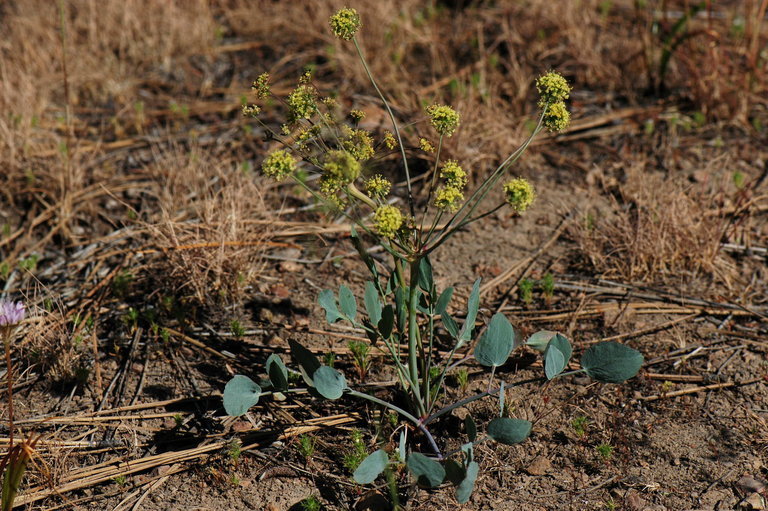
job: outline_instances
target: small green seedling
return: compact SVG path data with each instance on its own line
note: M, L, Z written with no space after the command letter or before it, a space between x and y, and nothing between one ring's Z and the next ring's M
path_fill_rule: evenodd
M364 381L368 373L370 366L371 359L370 356L370 351L371 347L370 344L360 341L353 340L348 342L348 347L352 355L355 368L357 369L358 377L360 381Z
M534 281L527 278L523 278L518 285L519 299L528 306L533 302L533 295Z
M301 503L301 507L303 511L321 511L322 507L321 503L317 497L312 495L303 500Z
M316 439L312 436L308 434L303 434L298 437L298 444L297 449L299 453L304 460L306 465L310 463L314 454L315 450Z
M233 336L237 339L242 339L245 334L245 329L239 320L235 319L230 322L230 331Z
M367 450L363 439L363 435L361 431L357 429L353 429L350 434L351 448L343 455L343 465L350 473L354 473L367 456Z
M614 447L608 443L603 443L595 447L597 452L602 458L603 460L608 461L612 456L614 449Z
M571 426L573 430L578 437L584 437L586 434L587 427L589 423L589 419L585 416L581 415L574 418L571 422Z

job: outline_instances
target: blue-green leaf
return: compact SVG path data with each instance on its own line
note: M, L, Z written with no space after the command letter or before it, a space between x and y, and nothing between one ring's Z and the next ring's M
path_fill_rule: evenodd
M349 320L354 321L356 316L357 308L356 300L351 290L346 285L341 285L339 289L339 304L341 311Z
M497 367L503 365L509 356L514 344L514 331L512 326L503 314L497 313L492 318L488 328L475 347L474 354L475 359L482 365L489 367Z
M456 461L452 459L447 459L444 464L445 471L446 473L445 480L455 485L459 485L466 477L466 471L464 467Z
M335 296L332 290L327 289L320 291L318 298L318 302L326 312L326 319L328 323L332 324L341 319L343 319L343 315L339 311L337 305Z
M435 460L428 457L420 453L411 453L408 457L406 464L411 473L416 477L419 484L426 487L433 488L439 486L443 481L445 477L445 470L441 464Z
M441 293L436 303L435 310L435 314L441 315L445 312L454 292L454 287L448 287Z
M275 391L285 391L288 387L288 374L287 369L281 358L278 354L273 354L268 357L265 365L267 374Z
M526 420L520 419L504 418L500 417L492 420L487 429L487 433L489 437L498 442L509 445L519 443L525 440L530 434L532 427L532 423Z
M353 479L359 484L370 484L383 472L387 465L389 460L387 453L383 450L379 449L365 458L354 472Z
M465 322L461 331L460 338L463 341L467 341L471 339L472 333L479 308L480 288L481 278L478 278L474 283L468 302L468 310Z
M434 285L433 278L432 266L427 255L420 260L419 265L418 285L427 295L431 297Z
M387 304L383 309L381 318L378 323L378 329L381 335L384 339L388 339L392 332L394 324L394 310L391 304Z
M313 373L313 380L314 386L318 393L327 399L334 400L340 398L347 387L345 377L339 371L327 366L321 366Z
M292 359L298 364L304 380L308 385L313 386L312 376L314 373L321 365L316 356L310 351L293 339L289 339L288 343L290 348Z
M550 341L544 355L544 363L546 378L550 380L562 372L569 362L572 352L572 348L569 342L565 337L558 333Z
M543 353L546 349L550 341L558 333L551 331L542 330L531 335L526 342L529 347Z
M455 320L451 316L448 312L441 313L441 318L446 329L450 333L451 337L457 340L459 339L459 329L457 324Z
M364 304L365 302L366 311L372 325L377 326L381 320L382 308L377 289L373 282L367 280L365 287Z
M240 416L247 412L248 409L258 403L259 398L261 394L261 387L249 378L243 375L235 375L225 386L223 397L223 402L226 413L231 416Z
M399 439L398 450L398 457L401 462L406 462L406 439L405 428L400 433Z
M469 442L474 442L477 437L477 429L476 424L472 417L468 414L464 420L465 429L468 436Z
M456 495L457 501L461 504L467 503L471 496L479 471L479 464L474 461L470 461L466 469L465 477L456 489Z
M643 356L636 350L614 341L597 343L589 348L582 357L581 362L582 367L590 377L598 381L612 383L619 383L635 376L643 364Z

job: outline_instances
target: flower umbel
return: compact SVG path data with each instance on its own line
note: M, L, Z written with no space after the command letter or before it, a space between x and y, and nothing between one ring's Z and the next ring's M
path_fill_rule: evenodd
M25 316L25 306L21 301L17 302L2 300L0 303L0 326L12 326L21 322Z
M366 194L370 197L382 198L389 194L391 187L391 182L380 174L376 174L370 178L365 182L365 188Z
M296 168L296 160L285 150L277 150L268 155L262 164L262 170L264 174L275 179L275 180L280 181L290 174L294 172Z
M306 84L301 84L289 94L287 101L293 119L310 119L317 110L317 105L315 99L315 92L313 88Z
M467 183L467 174L455 160L448 160L441 166L440 177L446 180L446 186L459 190L462 190Z
M344 183L350 183L359 177L361 168L360 164L349 152L341 150L336 150L327 152L323 168L328 176L332 176L339 179Z
M392 132L388 131L386 131L384 137L384 143L387 148L391 150L395 149L398 145L397 141L395 137Z
M331 17L329 22L333 33L338 37L345 40L351 40L354 36L361 26L360 18L356 10L351 8L342 8L333 15Z
M395 206L389 205L383 205L378 208L374 214L375 227L378 233L387 238L391 238L395 236L397 232L402 226L404 221L403 216L399 209Z
M543 119L544 126L551 132L557 132L562 131L567 128L570 123L570 112L568 111L564 102L562 101L549 105Z
M373 140L372 136L368 131L361 129L354 130L346 127L345 132L347 136L342 142L344 148L357 160L364 161L370 158L374 155Z
M430 123L440 135L451 136L459 125L460 121L459 114L451 107L444 105L439 105L435 104L427 108L427 113L430 117Z
M263 99L267 98L271 94L269 86L269 73L262 73L252 85L252 89L256 95L258 99Z
M504 185L504 190L507 203L511 206L514 211L521 213L525 211L533 202L535 198L535 192L533 187L530 182L523 178L516 178Z
M422 151L430 153L434 153L435 152L435 148L431 142L425 138L420 138L419 142L420 148Z
M434 204L437 208L442 210L447 209L452 212L455 212L458 208L460 203L464 198L462 191L458 188L450 186L442 186L435 192Z
M551 71L537 79L536 86L541 97L539 104L540 108L545 106L543 105L561 102L568 98L571 89L564 77L557 72Z

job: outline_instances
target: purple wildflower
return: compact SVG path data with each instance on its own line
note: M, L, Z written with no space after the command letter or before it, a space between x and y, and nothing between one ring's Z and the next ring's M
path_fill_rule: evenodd
M0 300L0 326L12 326L21 322L25 316L25 308L23 302L15 302L4 300Z

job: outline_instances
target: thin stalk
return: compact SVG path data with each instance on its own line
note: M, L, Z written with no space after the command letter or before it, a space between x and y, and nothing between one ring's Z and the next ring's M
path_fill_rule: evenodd
M13 377L11 356L10 351L11 329L13 327L6 326L4 328L3 337L6 366L6 373L8 401L8 416L9 438L9 453L14 445L14 419L13 396Z
M424 415L426 412L422 398L419 383L417 344L418 344L417 298L419 266L420 258L411 262L410 275L410 284L408 302L408 327L409 333L408 337L409 363L409 374L412 385L413 396L416 401L416 405L420 414Z
M368 77L383 103L393 125L393 128L400 148L403 161L404 170L405 170L409 204L411 216L415 217L415 210L412 192L412 188L410 174L404 146L402 140L397 122L389 104L382 93L371 72L356 37L353 37L352 40L354 44L361 62Z
M437 149L431 182L429 187L426 201L422 215L421 225L419 231L419 238L417 243L417 247L421 248L423 242L426 243L425 239L428 239L429 233L424 240L422 237L424 226L429 210L431 199L435 186L438 173L438 166L443 143L443 137L442 133L439 138L438 147ZM430 228L430 235L432 231Z
M365 393L364 393L350 389L346 392L351 396L362 398L383 406L392 410L400 414L409 420L424 433L432 448L439 460L444 459L436 443L434 438L425 425L425 423L401 408L395 405Z

